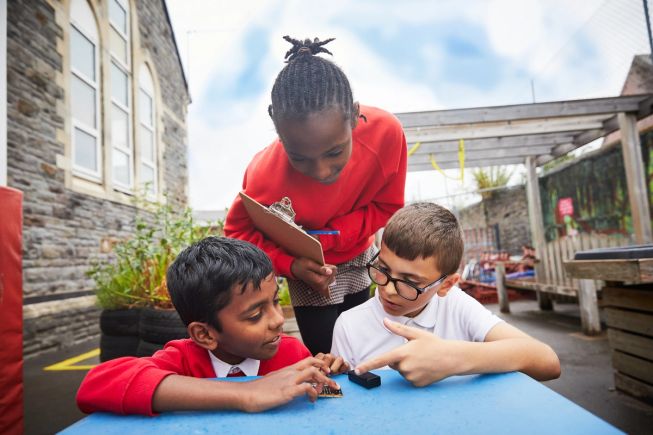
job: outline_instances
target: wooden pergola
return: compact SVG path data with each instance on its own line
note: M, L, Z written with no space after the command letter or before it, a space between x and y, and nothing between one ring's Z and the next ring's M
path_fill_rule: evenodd
M537 252L543 252L545 243L540 194L536 168L581 146L620 130L629 199L636 243L652 243L653 239L646 183L647 179L642 157L637 121L653 114L653 94L488 107L401 113L395 114L403 125L410 152L408 160L408 171L434 170L433 160L440 169L460 168L460 140L464 139L464 168L524 164L527 170L527 194L532 241ZM545 309L547 304L541 298L540 306Z

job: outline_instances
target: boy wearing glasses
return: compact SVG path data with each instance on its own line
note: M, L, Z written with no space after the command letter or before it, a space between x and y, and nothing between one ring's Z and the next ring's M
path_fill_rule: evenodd
M394 214L384 230L380 252L367 264L369 276L378 286L374 297L366 302L341 314L335 325L331 353L335 356L340 356L360 374L373 369L388 366L398 371L409 381L417 386L427 385L452 375L520 371L538 380L556 379L561 372L557 354L549 347L500 319L456 286L460 277L457 272L464 249L461 230L455 216L444 208L432 203L416 203L405 207Z

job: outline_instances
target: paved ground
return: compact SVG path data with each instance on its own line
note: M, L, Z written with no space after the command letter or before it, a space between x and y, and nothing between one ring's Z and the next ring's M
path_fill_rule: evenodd
M591 412L626 432L636 434L653 433L653 408L614 390L608 342L605 336L589 339L580 334L580 323L577 305L557 304L556 311L547 313L538 311L535 301L511 302L512 314L504 316L508 321L535 337L551 344L558 354L562 364L562 377L544 384ZM73 370L44 371L43 368L69 359L97 348L98 342L88 342L71 349L29 360L25 364L24 374L25 382L25 434L51 434L64 428L84 416L77 410L74 400L76 390L87 370L74 370L77 366L97 363L97 357L90 357L80 361L69 361L62 366ZM289 333L296 334L297 329L295 321L289 321L286 328ZM498 312L497 305L488 305L493 311Z

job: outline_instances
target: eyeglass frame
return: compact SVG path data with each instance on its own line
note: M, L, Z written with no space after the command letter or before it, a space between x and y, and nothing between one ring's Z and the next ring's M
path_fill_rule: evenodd
M392 282L395 287L395 290L399 296L409 301L414 301L418 299L420 295L437 285L441 284L448 276L447 274L443 274L440 278L421 288L405 280L392 277L390 274L374 265L373 262L378 258L380 251L374 255L374 256L366 265L369 277L374 283L380 286L385 286ZM396 284L399 282L405 284L417 291L417 295L414 299L410 299L403 295L397 289ZM386 284L381 284L375 281L371 273L371 269L381 272L387 279Z

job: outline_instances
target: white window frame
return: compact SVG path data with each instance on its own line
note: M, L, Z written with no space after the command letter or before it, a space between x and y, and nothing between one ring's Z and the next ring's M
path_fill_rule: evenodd
M139 96L139 106L137 111L138 117L139 135L139 186L144 186L140 179L142 166L147 166L153 170L153 176L152 191L147 190L146 195L149 198L155 198L158 193L158 154L156 102L154 83L152 74L148 66L143 63L139 72L139 84L138 88ZM143 145L140 141L141 137L140 132L141 127L151 133L152 141L152 160L150 161L143 157ZM142 104L141 98L141 92L151 99L150 109L151 118L147 124L142 117L140 104ZM143 74L147 74L147 77L152 89L146 89L142 79Z
M102 156L103 150L102 141L102 137L100 133L101 117L100 102L100 70L99 41L83 30L83 26L77 22L71 15L70 26L80 33L94 45L94 64L96 81L94 82L83 73L75 68L72 61L72 34L70 37L69 45L71 49L70 63L71 79L70 91L72 94L72 77L73 75L80 80L90 86L95 90L95 119L97 126L94 128L75 118L71 111L71 143L72 147L71 160L73 173L78 176L94 181L102 181ZM78 129L92 136L96 139L96 171L77 165L75 160L76 152L76 148L75 129ZM72 109L72 95L69 102Z
M111 150L112 163L111 168L111 184L114 189L122 191L129 194L133 193L135 183L133 125L133 100L132 95L133 91L132 86L133 81L131 67L131 42L129 32L131 21L130 9L126 0L109 0L107 3L107 14L110 28L116 31L125 41L127 63L123 62L116 54L110 44L110 37L108 42L111 61L111 71L114 66L127 75L127 106L114 98L114 90L110 88L109 92L111 105L109 113L109 126L112 121L113 105L127 114L127 148L116 146L112 139ZM128 155L128 162L129 184L125 184L116 179L113 172L113 158L114 150L124 153ZM114 1L119 4L125 12L126 16L126 26L127 32L124 32L113 23L109 12L110 2ZM110 77L114 72L110 71ZM111 86L114 81L110 80Z

